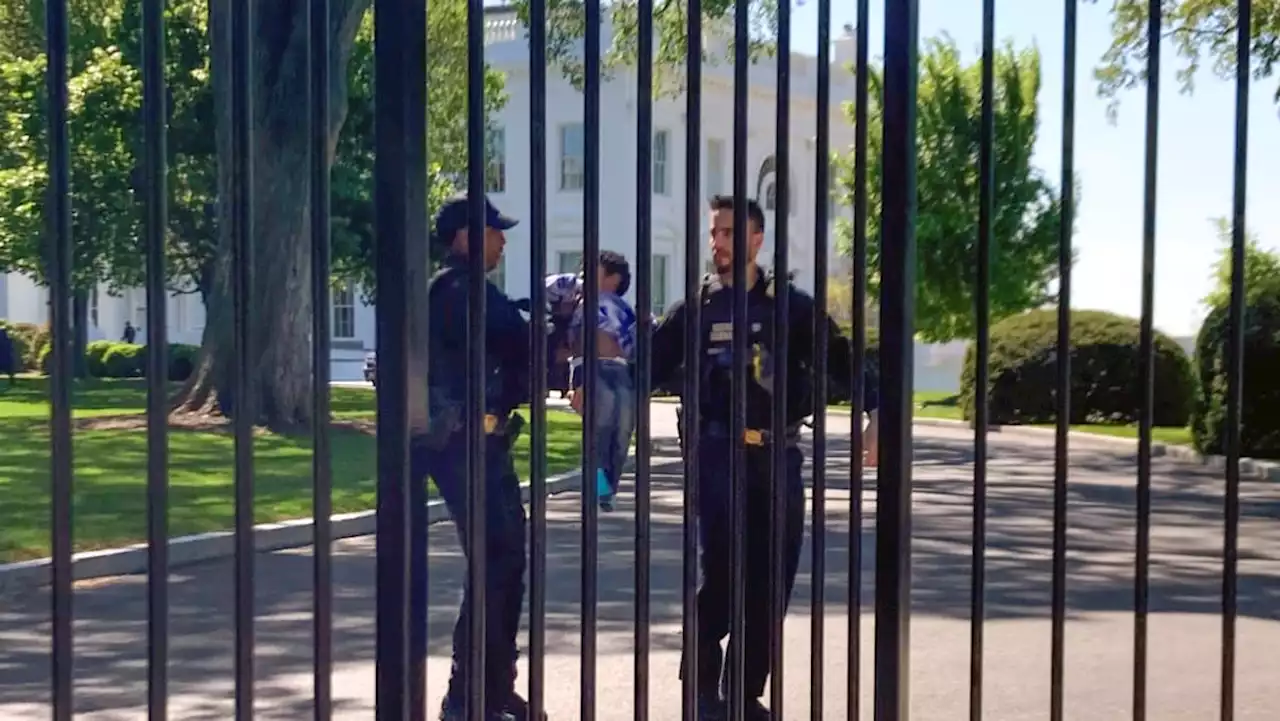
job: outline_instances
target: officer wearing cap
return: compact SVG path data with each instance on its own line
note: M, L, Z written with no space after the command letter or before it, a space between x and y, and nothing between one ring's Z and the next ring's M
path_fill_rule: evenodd
M772 609L771 574L773 559L771 543L773 483L785 483L784 600L790 597L802 548L805 494L801 473L804 460L798 444L799 429L804 419L826 403L815 403L810 378L816 322L828 324L828 368L833 398L847 393L852 371L851 348L830 317L819 317L812 296L767 274L755 262L762 245L765 219L758 203L747 200L747 254L748 366L746 410L745 465L735 470L744 476L746 501L745 546L745 639L729 638L728 653L744 652L745 720L758 721L774 718L760 702L770 670L769 639L775 618L787 609ZM698 509L702 575L698 596L697 677L699 716L704 721L726 718L721 643L730 634L732 586L732 502L729 463L734 447L730 434L733 361L733 232L735 197L717 196L710 200L710 246L715 272L706 278L701 292L700 353L684 371L685 305L675 303L654 331L652 342L652 387L668 384L681 372L700 373L700 442L697 450L699 482ZM773 479L771 424L773 399L774 301L778 294L789 293L787 414L786 419L786 478ZM876 463L877 425L876 380L868 368L865 378L864 408L870 412L863 463Z
M485 479L468 478L466 466L466 401L470 263L468 252L471 242L482 242L485 273L497 267L505 246L504 233L518 222L502 214L485 198L484 234L480 239L469 238L469 205L465 193L449 199L437 212L431 241L444 255L442 266L431 278L428 291L430 316L427 428L415 434L410 445L413 478L431 476L456 525L466 555L482 552L486 554L485 721L525 721L528 705L515 693L518 630L524 591L526 517L510 451L524 420L512 411L527 399L529 388L529 326L513 301L492 283L486 283L485 345ZM439 718L444 721L463 718L469 645L468 620L470 588L466 589L454 631L452 673ZM467 486L475 481L486 483L485 525L486 543L482 550L467 547ZM416 593L414 612L425 617L427 610L425 593ZM425 554L420 555L415 563L425 563Z

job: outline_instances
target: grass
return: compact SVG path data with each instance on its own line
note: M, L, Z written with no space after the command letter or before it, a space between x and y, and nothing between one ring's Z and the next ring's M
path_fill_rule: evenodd
M0 394L0 563L49 555L49 419L48 388L45 379L23 378L17 388ZM77 429L73 436L73 535L77 551L117 546L145 539L147 448L145 430ZM229 529L234 519L233 484L234 440L228 432L175 430L169 434L169 523L172 536ZM263 433L255 437L255 521L269 522L310 516L312 454L310 437ZM376 481L376 441L372 435L337 425L332 429L333 504L335 512L366 511L374 506ZM146 398L144 381L94 380L78 383L73 392L74 417L82 419L144 414ZM548 409L547 472L556 474L579 466L581 424L575 414ZM374 394L365 388L334 387L331 400L336 420L372 419ZM518 475L528 478L528 433L517 440L515 456Z
M915 417L956 420L964 420L957 395L944 392L923 392L915 394ZM1071 426L1074 431L1117 437L1137 439L1139 430L1137 425L1080 424ZM1156 427L1151 430L1153 442L1177 445L1191 445L1192 441L1190 429L1185 427ZM1039 424L1035 427L1053 428L1053 424Z

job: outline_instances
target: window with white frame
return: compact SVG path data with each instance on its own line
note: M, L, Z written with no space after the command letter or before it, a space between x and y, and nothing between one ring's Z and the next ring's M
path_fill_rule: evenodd
M668 256L656 253L651 259L651 288L650 292L651 312L654 317L660 317L664 312L668 302Z
M708 139L706 146L706 156L705 160L706 174L706 193L707 197L725 193L724 154L724 141L719 139Z
M584 181L585 154L584 139L584 129L582 123L576 123L560 126L560 190L582 190Z
M95 286L92 290L90 296L90 313L91 325L96 328L99 327L99 315L100 311L99 298L99 289Z
M488 280L496 286L500 290L505 291L505 271L506 259L505 255L500 258L496 267L487 274Z
M660 130L655 132L653 139L652 154L653 193L657 195L668 195L670 191L669 174L669 141L670 133L666 130Z
M490 128L486 134L486 167L485 192L505 192L505 128Z
M353 286L347 282L332 290L331 296L332 338L337 339L353 339L355 335L355 300Z
M581 251L559 251L557 255L557 268L559 273L576 273L580 271L583 257Z

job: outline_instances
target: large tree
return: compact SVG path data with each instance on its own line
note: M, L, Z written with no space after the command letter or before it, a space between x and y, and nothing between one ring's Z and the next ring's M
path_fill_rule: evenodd
M945 37L926 41L920 54L917 117L917 246L916 327L921 341L940 342L971 337L975 330L974 301L978 244L981 62L964 65L954 42ZM1057 275L1058 234L1062 216L1061 194L1031 161L1038 130L1037 97L1041 83L1039 53L1034 48L1018 51L1007 45L995 54L994 217L989 295L992 322L1050 301L1050 285ZM868 136L868 289L873 300L879 296L880 227L879 222L883 169L881 149L882 141L881 72L873 69L869 77ZM853 155L851 151L838 158L835 173L836 191L844 204L853 204ZM837 224L838 246L845 255L851 251L852 225L844 220Z
M1222 78L1234 78L1235 71L1237 22L1237 0L1164 0L1163 37L1171 41L1176 52L1185 61L1178 73L1183 89L1189 92L1194 89L1194 77L1207 58L1214 74ZM1145 80L1148 4L1146 0L1112 0L1112 43L1095 72L1101 96L1112 99L1111 111L1115 111L1118 94ZM1254 0L1249 43L1255 78L1271 78L1280 59L1280 3L1275 0ZM1274 98L1280 103L1280 85L1276 86Z
M251 81L254 107L254 239L251 335L255 422L286 428L310 422L311 331L308 136L303 109L307 105L305 0L257 3L254 23L257 48ZM349 111L355 123L335 174L335 265L340 274L373 283L369 262L373 245L371 197L373 81L369 0L331 0L331 116L329 120L329 154L332 162ZM442 195L443 178L456 174L467 155L456 150L465 146L466 8L464 3L428 3L428 145L431 197ZM219 203L219 248L209 302L201 363L179 399L179 410L230 415L237 411L230 377L234 361L230 203ZM210 14L214 96L217 109L218 198L230 198L233 181L230 159L230 9L226 3L213 3ZM502 103L500 76L486 70L487 108Z

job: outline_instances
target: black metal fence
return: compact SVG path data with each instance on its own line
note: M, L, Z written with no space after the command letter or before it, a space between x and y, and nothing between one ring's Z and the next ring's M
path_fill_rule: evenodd
M376 0L377 393L377 718L425 719L425 618L409 612L425 588L425 530L411 506L422 502L421 479L410 477L410 386L432 350L422 343L420 308L425 297L425 4ZM879 465L876 499L874 717L880 721L908 719L917 36L916 0L885 2L883 229ZM66 0L47 0L50 201L48 252L52 270L52 717L72 718L72 320ZM230 0L235 328L235 718L253 717L254 578L250 293L254 280L254 1ZM166 719L168 646L164 0L143 0L148 358L149 688L150 719ZM540 714L547 702L546 254L547 2L532 0L530 38L531 523L529 525L530 715ZM1071 219L1078 0L1064 0L1065 39L1056 458L1054 463L1051 719L1063 719L1064 618L1066 607ZM1233 713L1249 52L1238 53L1231 339L1222 590L1221 719ZM1148 59L1140 445L1139 448L1133 718L1145 718L1153 380L1153 283L1160 42L1152 42ZM317 420L329 418L329 0L309 0L314 405ZM650 395L652 72L652 0L639 2L636 232L639 328L637 378L641 398ZM702 12L699 0L688 0L685 301L687 358L699 357L701 199L700 194ZM316 719L332 716L332 581L328 423L315 422L314 693ZM586 318L595 316L600 245L600 0L585 2L585 191L583 197ZM857 0L853 374L854 414L862 412L867 206L868 0ZM994 195L993 120L994 0L984 0L979 258L977 259L977 387L988 383L988 292ZM637 404L636 489L635 719L649 718L650 623L650 407ZM982 718L988 406L979 393L974 436L970 719ZM733 630L744 631L746 323L733 323ZM600 680L596 677L597 499L593 483L582 484L581 719L595 718ZM470 274L467 473L484 478L485 287L483 273ZM823 638L826 510L825 415L815 414L812 482L812 638ZM696 654L697 507L700 468L692 452L683 461L683 644L686 655ZM733 195L747 197L748 0L735 0ZM790 5L778 5L777 217L786 218L791 175L790 136ZM795 168L815 175L818 189L828 188L830 139L830 0L818 0L817 166ZM859 533L850 533L848 576L848 719L859 719L861 546ZM481 236L484 187L483 84L472 82L467 95L471 237ZM829 205L821 192L815 200L814 238L789 238L785 221L777 228L776 272L788 272L788 244L813 242L817 308L826 311ZM745 318L746 206L738 203L734 220L734 317ZM474 640L485 636L484 554L470 554L470 633ZM468 0L468 77L481 75L485 33L482 0ZM686 373L682 414L687 449L700 444L699 373ZM481 549L485 538L485 482L467 487L469 547ZM471 644L467 718L481 719L485 660L482 643ZM861 423L852 423L851 522L859 528L862 517ZM781 719L786 665L775 619L770 705ZM812 654L811 718L825 718L822 644ZM819 323L814 351L818 398L825 398L827 344L832 342ZM730 716L742 719L743 656L731 657ZM587 333L584 350L586 396L596 385L595 335ZM696 719L694 674L685 674L682 697L684 719ZM782 412L774 413L774 474L783 473ZM1239 0L1238 42L1247 45L1250 0ZM1162 2L1149 2L1149 38L1160 37ZM592 467L596 439L583 433L583 466ZM774 579L782 573L781 532L774 534ZM775 323L789 319L785 293L776 305ZM784 340L775 350L783 370L790 350ZM470 262L480 267L482 246L471 243ZM584 427L591 428L594 404L585 404Z

